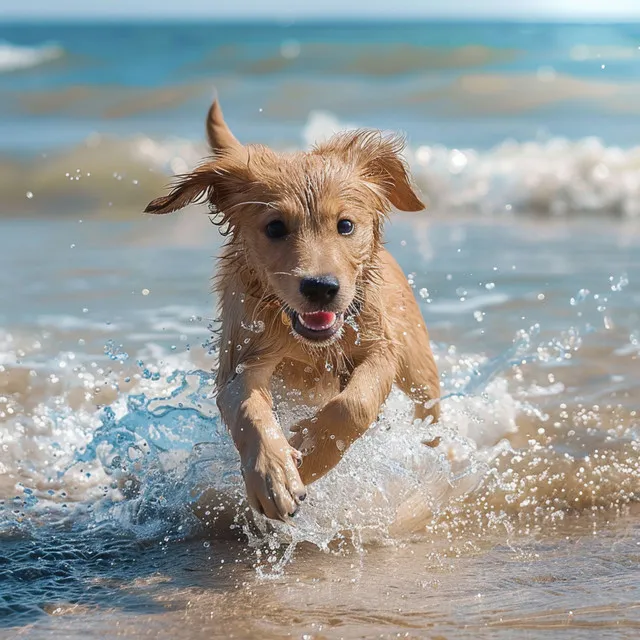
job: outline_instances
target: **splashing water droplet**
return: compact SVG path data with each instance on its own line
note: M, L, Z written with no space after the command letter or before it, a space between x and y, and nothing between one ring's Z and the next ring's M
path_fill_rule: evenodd
M623 289L629 284L629 280L627 274L622 274L619 278L616 284L611 285L611 290L615 292L619 292ZM609 281L613 281L613 277L611 277Z
M245 330L255 333L259 334L264 332L265 328L265 323L261 320L257 320L248 324L242 320L241 325Z

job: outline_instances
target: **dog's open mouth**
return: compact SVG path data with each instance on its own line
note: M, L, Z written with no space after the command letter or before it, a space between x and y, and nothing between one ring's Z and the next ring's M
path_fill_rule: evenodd
M323 342L331 340L341 330L344 320L344 314L327 311L319 311L310 313L294 313L292 319L292 327L295 332L302 337L308 340L316 342Z

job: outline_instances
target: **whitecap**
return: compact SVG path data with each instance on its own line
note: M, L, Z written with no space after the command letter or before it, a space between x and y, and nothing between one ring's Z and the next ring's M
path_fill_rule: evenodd
M34 67L47 62L60 58L64 55L64 49L58 45L54 44L48 43L33 47L14 45L10 43L0 41L0 72L9 72Z

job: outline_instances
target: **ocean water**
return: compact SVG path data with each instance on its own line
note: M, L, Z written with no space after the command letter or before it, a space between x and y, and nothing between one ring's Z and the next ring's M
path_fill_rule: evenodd
M431 24L113 24L0 24L0 637L133 637L462 638L632 638L640 627L640 511L640 266L639 25ZM188 171L204 153L202 118L215 90L239 139L268 143L281 150L306 147L338 130L362 125L406 132L408 160L430 208L424 213L392 216L387 244L406 272L431 332L443 388L442 446L433 450L421 444L437 427L412 423L408 400L394 390L379 421L332 473L310 487L310 499L291 524L267 523L247 511L235 452L210 394L216 365L215 304L209 284L221 240L202 209L154 220L139 213L176 172ZM298 408L282 404L278 409L285 425Z

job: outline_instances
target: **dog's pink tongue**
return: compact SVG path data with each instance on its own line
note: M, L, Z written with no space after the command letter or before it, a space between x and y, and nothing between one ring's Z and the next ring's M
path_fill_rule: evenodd
M316 330L322 330L331 327L334 323L336 318L336 314L332 312L322 311L311 313L302 314L303 323L309 328Z

